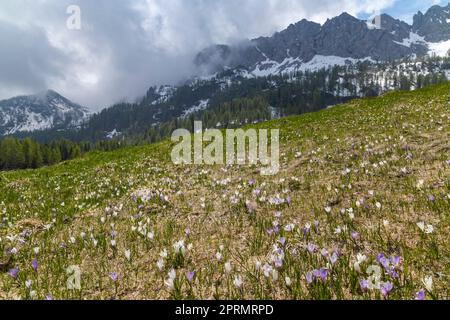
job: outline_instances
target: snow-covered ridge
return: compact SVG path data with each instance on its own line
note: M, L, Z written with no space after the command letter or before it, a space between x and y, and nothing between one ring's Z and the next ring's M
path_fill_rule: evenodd
M89 111L85 108L78 105L65 98L53 91L50 90L45 92L29 96L20 96L6 100L0 101L0 135L9 135L21 132L27 132L57 128L62 129L66 129L75 128L81 125L89 116Z
M247 78L262 77L273 75L287 74L300 71L317 71L321 69L326 69L335 66L343 66L351 64L356 64L359 62L375 62L369 57L358 59L346 57L330 56L316 55L310 61L304 62L298 58L294 58L290 57L285 59L284 61L280 63L271 60L267 60L257 65L254 69L243 76Z

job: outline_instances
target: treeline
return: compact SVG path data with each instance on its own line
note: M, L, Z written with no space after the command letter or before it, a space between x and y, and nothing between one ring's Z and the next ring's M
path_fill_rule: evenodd
M170 136L174 130L182 128L187 129L193 132L194 125L194 121L202 121L203 129L222 128L234 128L239 127L245 124L260 122L269 120L277 116L273 112L265 98L260 96L252 98L247 98L233 99L232 101L223 103L217 106L213 106L206 110L193 113L183 118L176 118L170 121L165 122L157 126L153 126L146 131L141 138L137 139L136 143L154 143Z
M94 144L89 142L75 143L65 139L54 141L48 144L41 144L29 138L22 139L18 139L10 137L6 137L0 141L0 170L35 169L44 166L54 165L61 162L79 157L84 153L94 150L110 151L118 148L122 146L121 142L117 141L102 141Z

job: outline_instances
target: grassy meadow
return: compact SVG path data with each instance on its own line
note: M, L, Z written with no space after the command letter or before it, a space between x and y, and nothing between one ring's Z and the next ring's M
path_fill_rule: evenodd
M280 129L280 173L274 176L261 176L255 166L175 166L170 160L172 142L122 149L107 153L90 153L81 158L46 168L0 173L0 299L450 299L450 83L411 92L394 92L378 98L357 100L322 111L259 124L251 127Z

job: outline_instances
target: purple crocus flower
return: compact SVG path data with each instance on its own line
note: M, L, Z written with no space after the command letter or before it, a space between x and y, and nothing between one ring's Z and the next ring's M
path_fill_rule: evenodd
M308 234L309 230L308 228L304 227L301 229L304 237L305 236Z
M450 166L450 159L446 161L446 164Z
M391 278L395 279L398 278L398 273L394 270L396 269L392 268L388 271L388 275L389 274Z
M377 262L381 263L381 259L385 257L386 256L382 253L381 253L379 254L378 254L376 258Z
M313 271L313 275L315 280L317 280L320 276L320 270L316 269L314 270Z
M283 264L283 261L280 259L276 259L274 263L276 268L282 268Z
M391 264L395 267L397 267L399 265L400 261L400 256L391 256L390 259Z
M289 195L286 199L286 201L288 204L289 206L291 204L292 200L290 196Z
M38 261L36 257L35 260L34 258L31 264L33 270L37 272L38 266Z
M248 185L250 186L254 185L256 181L253 179L252 179L248 181Z
M314 221L314 225L315 231L317 234L319 231L319 221L315 220L317 221Z
M18 268L15 268L11 269L8 273L8 275L15 279L17 278L19 271L19 269Z
M193 279L195 275L195 271L188 271L190 272L186 272L186 277L189 283L192 283Z
M421 300L419 301L425 300L425 291L423 290L421 290L415 293L415 300Z
M361 281L359 282L361 290L365 292L366 291L368 290L368 281L365 279L361 279L363 280L359 280Z
M308 243L307 249L311 254L315 252L316 248L316 247L315 245L310 243L309 245Z
M337 260L338 260L338 256L336 252L333 252L332 257L331 255L330 260L333 265L336 264Z
M280 237L279 242L280 244L285 245L286 241L286 238L284 237Z
M353 240L358 240L359 238L359 233L357 232L353 232L352 231L351 236Z
M50 294L49 294L45 296L44 300L49 301L53 300L53 296Z
M387 297L389 295L393 288L393 286L390 282L386 282L380 285L380 291L383 297Z
M109 273L111 274L109 275L111 279L113 282L117 282L118 278L118 276L116 272L111 272L113 273Z
M313 272L308 272L306 275L306 280L307 284L311 284L313 281Z
M433 202L435 201L435 197L433 195L429 195L428 197L428 201Z
M272 229L268 229L267 232L270 237L274 232L274 230Z
M385 257L384 256L379 259L379 263L386 269L390 268L389 267L389 260Z
M323 268L319 270L319 276L322 281L325 281L328 275L328 269L324 268Z

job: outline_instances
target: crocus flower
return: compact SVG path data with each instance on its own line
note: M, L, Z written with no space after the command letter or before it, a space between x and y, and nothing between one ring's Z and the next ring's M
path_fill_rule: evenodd
M26 288L30 289L29 288L31 287L32 283L32 281L30 280L26 280L25 283Z
M306 280L307 284L311 284L313 281L313 274L312 272L308 272L306 275Z
M386 283L382 283L380 287L380 291L383 297L387 297L389 295L393 288L393 285L389 282L384 282Z
M421 290L415 293L415 300L421 300L419 301L425 300L425 291L423 290Z
M317 247L313 244L308 244L307 249L311 254L315 252L316 248Z
M319 229L319 221L315 220L317 221L314 221L315 232L318 233Z
M324 268L323 268L319 270L319 275L322 281L325 281L328 275L328 269Z
M36 271L37 271L38 267L38 261L35 257L35 260L34 258L31 264L33 270Z
M400 257L398 256L391 256L390 259L391 264L395 267L397 267L399 265L400 261Z
M389 267L389 260L385 257L384 256L379 259L379 263L386 269L390 268Z
M351 236L353 240L358 240L359 238L359 233L357 232L353 232L352 231Z
M282 268L283 264L283 261L280 259L276 259L274 263L276 268Z
M368 290L368 281L366 279L362 279L361 281L360 279L360 284L359 282L361 290L365 292L366 291Z
M53 300L53 296L49 294L45 296L45 300L48 301L49 301Z
M422 281L425 286L425 287L428 292L432 292L433 290L433 280L432 276L429 276L425 277Z
M285 278L285 282L288 287L290 287L292 283L292 279L291 281L290 277L286 276Z
M381 253L377 255L376 260L380 263L381 263L381 259L385 257L386 256L382 253Z
M234 287L241 288L243 284L242 277L240 276L236 276L233 282L233 284L236 286Z
M189 283L192 283L193 279L195 275L195 271L190 271L186 273L186 277Z
M336 264L337 260L338 260L338 256L336 252L333 252L332 257L331 255L330 260L333 265Z
M8 272L9 276L10 276L15 279L17 278L19 270L18 268L14 268L12 269Z
M229 262L226 262L224 266L225 272L229 274L230 272L231 274L232 269L231 262L227 261Z
M117 273L113 272L111 273L109 274L111 275L109 275L111 279L113 282L117 282L118 278L118 277Z

